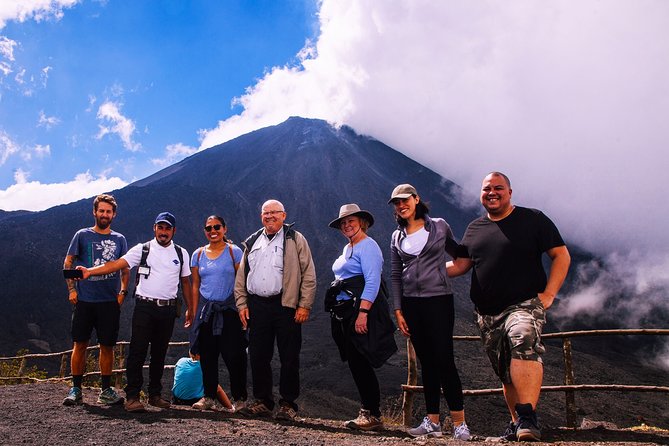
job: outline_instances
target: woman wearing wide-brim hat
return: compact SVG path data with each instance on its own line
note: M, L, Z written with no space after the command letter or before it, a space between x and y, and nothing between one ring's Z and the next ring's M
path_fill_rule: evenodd
M407 431L412 436L443 436L440 421L440 394L442 390L447 402L454 428L453 437L458 440L469 440L471 435L465 420L462 386L455 363L453 350L454 303L453 292L445 269L446 253L454 257L457 246L451 228L444 219L429 217L429 208L411 184L399 184L392 192L388 203L393 205L398 228L393 232L391 242L391 277L394 300L394 308L398 326L405 336L410 337L421 366L423 386L427 414L420 425Z
M374 217L369 211L363 210L356 204L346 204L340 207L339 216L328 225L332 228L339 229L348 241L341 254L334 262L332 268L335 278L326 295L325 308L331 315L332 334L343 361L347 361L361 398L362 405L357 418L346 422L346 426L352 429L367 430L379 430L383 428L380 410L380 394L379 383L374 370L382 365L397 349L393 335L395 327L390 317L385 289L382 285L381 275L383 263L382 253L377 243L366 232L374 223Z

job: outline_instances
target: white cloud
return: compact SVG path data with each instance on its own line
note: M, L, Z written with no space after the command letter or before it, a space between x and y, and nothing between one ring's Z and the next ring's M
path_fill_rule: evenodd
M50 66L45 66L41 71L40 78L41 76L42 86L42 87L46 89L49 76L49 72L54 68Z
M372 135L456 182L476 196L482 178L489 170L502 170L512 178L516 203L540 208L552 217L570 241L601 253L638 247L649 249L669 246L669 234L659 222L669 221L669 209L654 202L669 161L669 127L663 121L669 114L669 42L666 29L669 2L612 0L603 5L597 1L539 3L527 0L501 4L464 1L400 0L392 2L361 2L357 0L323 0L319 14L321 33L313 47L303 49L299 66L273 67L237 101L244 111L218 123L217 128L200 131L201 149L213 146L259 127L277 124L292 115L319 118L350 125L360 133Z
M8 158L13 155L19 152L20 148L18 144L13 141L9 135L5 132L0 130L0 166L4 165Z
M38 144L34 146L33 150L37 157L39 158L43 158L50 155L51 153L50 145L49 144L45 145L42 145Z
M14 48L17 44L17 42L4 36L0 36L0 55L10 61L14 61Z
M166 146L165 153L162 158L155 158L150 161L157 166L162 167L170 165L180 160L193 154L199 150L197 148L188 146L181 143Z
M0 3L0 29L4 28L8 21L14 21L23 22L30 19L37 21L52 19L59 20L63 15L63 10L75 6L80 0L5 0Z
M57 117L53 116L49 117L46 116L43 110L40 110L39 114L38 123L38 127L44 127L48 130L60 123L60 121Z
M99 121L111 123L111 126L99 124L99 132L96 138L100 139L108 134L116 134L121 140L125 148L130 151L137 151L141 149L141 144L134 142L132 138L135 128L135 123L130 119L122 115L120 110L122 104L110 101L106 101L98 108L97 117Z
M89 172L79 174L72 180L62 183L43 184L37 181L28 181L29 173L19 169L14 173L15 184L4 190L0 190L0 209L7 210L23 210L40 211L56 205L75 201L101 193L121 188L128 184L117 177L108 177L104 174L94 178Z

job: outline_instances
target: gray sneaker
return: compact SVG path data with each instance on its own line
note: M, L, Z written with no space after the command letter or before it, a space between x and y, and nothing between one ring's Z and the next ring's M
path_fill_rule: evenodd
M453 433L453 439L458 440L465 441L469 441L471 438L471 434L469 429L466 423L464 422L458 426L454 426Z
M69 391L67 396L63 399L63 405L68 406L78 405L82 403L82 390L78 387L72 387Z
M108 388L101 391L98 398L97 402L98 404L113 405L122 403L125 400L117 394L116 390L112 387L108 387Z
M408 429L408 433L413 437L420 437L424 436L431 437L442 437L442 430L440 424L434 424L427 415L423 420L420 425L414 428Z

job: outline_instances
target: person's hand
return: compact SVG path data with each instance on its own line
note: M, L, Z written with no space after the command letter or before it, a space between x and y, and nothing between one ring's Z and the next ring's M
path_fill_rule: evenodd
M186 310L185 313L185 317L184 328L189 328L192 324L193 320L193 316L191 312L188 310Z
M244 330L248 329L247 328L249 318L250 320L248 307L244 308L239 310L239 317L242 324Z
M76 304L78 300L78 293L76 289L74 288L70 290L69 289L69 294L68 299L71 304Z
M120 291L117 295L117 302L119 306L120 307L123 303L126 296L122 293Z
M81 270L83 275L84 276L80 279L78 278L73 280L84 280L89 278L91 274L90 273L87 268L80 265L76 267L77 270Z
M544 292L538 294L538 297L546 310L553 304L555 297L554 295Z
M401 310L395 310L395 314L397 322L398 327L404 336L409 337L410 335L408 324L406 322L405 318L404 318Z
M360 334L364 334L367 333L368 329L367 328L367 324L368 314L363 312L359 312L355 324L355 329L356 333Z
M305 308L299 307L296 310L294 319L296 323L301 324L307 321L309 316L310 310Z

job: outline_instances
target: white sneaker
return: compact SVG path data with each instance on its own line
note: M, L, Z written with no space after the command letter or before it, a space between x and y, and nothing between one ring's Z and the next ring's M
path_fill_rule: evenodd
M453 439L458 440L465 441L469 441L471 438L471 434L469 429L466 423L464 422L458 426L454 426L453 431Z
M441 426L432 422L427 415L423 420L420 425L414 428L408 429L408 433L413 437L420 437L424 436L431 437L441 437L442 433Z

